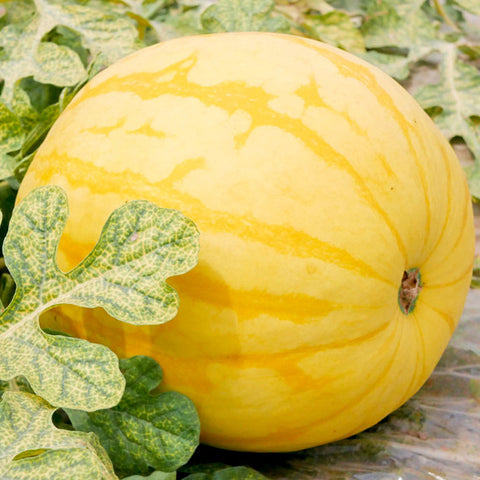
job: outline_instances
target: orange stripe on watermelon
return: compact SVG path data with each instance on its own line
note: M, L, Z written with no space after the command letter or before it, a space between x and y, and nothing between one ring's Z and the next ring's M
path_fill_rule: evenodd
M194 169L203 164L203 159L189 159L174 169L171 175L160 182L153 183L145 176L129 171L126 179L124 173L113 173L99 167L62 155L50 154L49 158L55 170L68 169L70 173L69 177L73 183L81 183L87 176L89 180L89 189L95 193L111 190L128 197L138 184L143 184L143 198L149 200L167 204L172 208L181 209L186 216L193 218L202 218L202 225L212 232L221 231L234 231L243 238L268 245L281 254L310 258L313 252L314 258L329 262L362 276L374 278L396 287L396 282L379 275L375 268L355 258L346 251L326 242L321 241L295 229L277 225L265 225L251 217L241 217L219 211L213 211L204 207L198 199L178 191L173 185ZM61 249L69 252L68 256L78 262L87 252L76 244L75 239L65 235L61 242ZM45 178L46 183L52 178ZM291 249L295 244L295 251Z

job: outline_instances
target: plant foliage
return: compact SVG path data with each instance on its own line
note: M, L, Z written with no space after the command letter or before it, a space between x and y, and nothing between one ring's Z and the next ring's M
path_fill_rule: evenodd
M55 187L35 191L12 214L16 192L31 161L53 123L79 89L102 68L141 47L178 36L233 31L275 31L314 38L363 57L397 79L411 91L449 140L464 142L473 159L466 169L473 197L480 200L480 6L476 0L9 0L0 2L0 206L2 217L0 236L4 257L0 261L0 299L5 309L0 317L0 474L4 479L114 479L129 474L128 480L172 480L184 478L191 480L258 480L266 477L247 467L189 465L178 474L174 471L187 461L198 443L198 419L190 401L176 392L151 394L162 380L161 367L144 356L119 362L109 349L74 338L41 331L38 316L55 305L70 303L86 307L102 306L118 319L137 324L167 321L177 310L177 298L164 279L189 270L196 261L199 240L194 226L178 212L163 211L146 202L132 202L113 214L107 223L97 246L81 264L67 274L60 271L55 260L56 248L68 214L66 197ZM477 471L479 454L475 445L479 429L472 426L479 414L478 343L468 318L460 327L469 331L461 343L470 345L467 355L458 345L448 353L433 378L433 388L420 395L379 428L353 439L316 450L312 472L321 465L323 478L353 478L356 474L383 480L390 459L397 459L391 470L406 476L417 474L422 465L412 466L420 451L433 471L464 479L450 458L461 459L467 479ZM439 440L440 423L458 419L451 431L462 434L468 440L455 440L446 433ZM68 408L73 427L65 416L62 429L51 424L58 406ZM437 439L431 449L420 442L425 434ZM450 405L449 400L460 384L463 396ZM129 279L133 272L137 281L134 287ZM410 466L402 463L403 458L413 459ZM479 284L479 272L475 269L475 284Z

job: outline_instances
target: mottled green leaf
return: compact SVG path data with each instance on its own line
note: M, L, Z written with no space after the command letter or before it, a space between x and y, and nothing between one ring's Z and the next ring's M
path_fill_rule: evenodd
M477 161L475 164L464 169L466 173L469 186L470 193L474 199L480 200L480 167ZM474 265L474 269L472 281L472 287L480 288L480 263Z
M27 131L34 127L39 118L38 112L33 107L31 103L30 98L26 92L22 88L18 87L19 88L15 88L13 97L12 102L12 111L17 115L20 120L22 124L24 129Z
M442 51L443 55L440 67L441 78L439 83L422 87L414 95L424 109L431 109L432 116L446 137L450 139L456 136L462 137L477 159L480 159L480 129L474 117L480 117L480 72L473 66L458 60L455 45L445 45Z
M452 0L454 4L463 9L476 15L480 15L480 2L477 0Z
M365 0L329 0L329 5L338 10L348 11L352 14L357 15L362 15L366 13L367 3Z
M177 479L176 472L164 472L156 471L151 474L152 475L147 476L135 475L127 477L126 477L122 480L175 480Z
M108 64L136 50L140 45L137 31L132 20L127 15L111 12L109 6L104 3L96 6L75 2L71 0L60 2L53 0L35 0L36 14L22 23L8 25L0 31L0 46L4 48L4 53L0 63L0 78L5 79L2 95L7 104L11 103L15 84L21 79L31 76L38 82L62 86L72 86L84 79L86 73L80 57L71 47L78 49L71 43L73 39L57 42L64 43L70 46L59 45L50 41L41 41L45 36L57 27L70 29L80 35L80 39L74 38L75 42L80 41L83 46L94 57L101 55L104 61Z
M170 6L174 3L172 0L123 0L124 4L128 5L130 12L138 16L146 19L150 19L157 14L162 10Z
M35 8L33 0L2 0L1 5L5 10L5 14L2 18L2 22L0 25L3 26L7 24L19 23L23 23L29 21L34 16L35 12Z
M22 156L25 156L34 151L40 144L46 136L55 121L61 113L59 102L49 105L49 106L42 111L38 118L38 120L34 126L27 134L21 150Z
M365 52L365 46L363 37L358 28L353 23L349 15L340 11L332 11L321 15L309 16L308 31L312 37L348 51L355 53Z
M162 379L162 368L150 357L139 356L120 361L120 367L126 379L126 387L124 395L119 404L113 408L89 413L69 410L67 412L76 430L95 432L113 461L116 470L123 474L148 473L151 467L164 472L174 471L188 461L199 443L200 425L194 405L188 398L177 392L167 392L152 396L151 391L159 386Z
M235 467L221 467L217 470L211 473L194 473L185 477L185 480L267 480L267 477L254 470L250 468L241 466Z
M52 416L55 410L42 399L31 394L8 391L3 394L0 404L0 477L5 480L117 480L109 458L93 434L81 432L75 432L57 429L52 422Z
M367 61L373 64L384 71L384 72L398 80L404 80L409 76L411 61L408 56L393 54L383 53L373 50L358 55Z
M13 112L2 102L0 100L0 180L2 180L13 176L16 161L14 157L8 154L14 152L20 149L22 145L25 136L25 132L20 118Z
M44 33L51 30L58 24L72 29L81 34L84 47L94 56L100 54L104 57L107 63L111 63L136 50L140 45L138 41L138 33L132 21L128 16L112 12L113 6L107 2L93 6L70 1L56 2L52 0L34 0L41 14L42 20L45 26L43 29Z
M288 32L290 28L289 22L284 17L272 15L275 4L274 0L220 0L206 9L201 16L201 22L204 28L208 32L260 31Z
M4 53L0 60L0 76L4 81L2 96L7 104L11 104L15 86L20 79L31 76L39 82L48 83L59 86L73 85L82 79L85 74L84 68L77 54L70 49L48 42L39 42L43 35L50 29L44 18L37 14L32 21L25 25L8 25L0 31L0 46L4 48Z
M150 23L155 30L157 36L160 41L164 41L181 36L190 35L196 35L205 33L200 20L200 9L193 8L184 12L178 9L171 9L164 15L159 18L151 20Z
M5 262L17 285L16 295L8 307L0 316L0 379L10 379L24 374L35 392L54 405L90 411L115 405L120 401L124 383L115 355L105 347L74 338L49 335L39 329L38 317L44 311L54 306L67 303L89 308L100 306L117 319L135 324L152 324L165 322L175 315L178 305L177 293L165 283L166 278L186 272L196 263L198 248L198 233L193 223L175 210L163 210L146 201L130 201L111 215L104 227L97 245L81 264L65 275L56 265L56 249L68 215L66 194L58 187L48 186L39 188L30 193L14 211L4 246Z
M5 104L0 101L0 153L6 153L13 152L20 149L24 138L24 131L22 123L18 115L11 111Z
M437 48L438 38L438 22L434 22L422 9L422 5L426 2L421 0L366 0L366 19L361 28L364 36L365 46L369 49L380 50L380 53L396 54L406 58L408 66L429 54ZM379 59L378 67L390 67L396 63L389 59L383 59L379 57L371 56L370 61L374 62ZM397 65L396 69L404 74L404 68ZM403 59L399 59L399 63L403 63Z

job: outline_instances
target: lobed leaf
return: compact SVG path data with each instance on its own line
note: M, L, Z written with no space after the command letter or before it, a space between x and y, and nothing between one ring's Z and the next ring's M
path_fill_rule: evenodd
M274 0L219 0L206 9L201 16L201 21L202 25L206 31L211 33L218 32L255 31L288 32L290 28L289 22L284 17L272 15L275 4Z
M139 473L146 474L151 467L164 472L172 472L187 462L193 453L199 442L200 424L194 405L188 398L178 392L165 392L154 396L150 392L162 382L162 369L151 357L137 356L130 359L120 361L120 367L126 379L126 388L122 399L118 405L110 409L88 413L70 409L67 412L75 429L96 434L112 460L117 471L127 474Z
M81 80L86 75L85 70L77 54L66 47L59 46L53 43L40 41L44 34L53 28L47 19L37 14L27 25L9 25L0 30L0 46L4 49L4 54L0 60L0 77L5 81L1 96L8 105L12 104L15 86L20 79L31 76L37 81L60 86L73 85Z
M165 283L167 277L187 272L195 265L198 252L198 233L193 223L175 210L163 210L146 201L130 201L111 215L104 227L97 245L81 264L65 275L56 265L56 251L68 214L66 194L59 187L48 186L38 188L29 194L14 211L4 246L5 262L17 286L14 298L0 317L0 379L8 380L20 375L25 376L35 392L54 405L91 411L112 406L120 401L125 381L119 370L117 357L105 347L74 338L47 334L39 328L39 317L42 312L56 305L71 304L91 308L100 306L118 319L135 324L155 324L167 321L176 314L178 303L176 291Z
M440 66L440 82L436 84L422 87L415 94L416 99L424 109L433 109L433 118L446 137L450 139L456 136L461 136L476 158L480 159L480 128L476 124L475 117L480 117L480 72L473 66L465 63L457 58L456 46L447 44L442 49L442 60Z
M90 433L78 432L57 429L52 422L52 416L55 410L42 399L29 393L5 391L0 404L0 477L4 480L61 480L117 480L109 458L94 435Z
M354 24L348 13L335 10L321 15L308 16L311 22L308 26L308 30L312 37L348 51L355 53L361 53L365 51L365 45L362 35L359 30Z
M367 60L378 65L391 75L401 73L402 78L406 78L405 69L432 52L437 48L438 36L438 22L434 22L421 8L426 1L410 0L366 0L366 19L361 28L364 37L365 45L368 49L380 50L378 55L367 56ZM405 59L405 66L397 65L393 59L382 57L386 54L401 57L397 60L402 63ZM389 69L393 66L394 70Z
M138 33L133 23L126 15L112 12L112 6L105 2L93 6L71 1L55 2L51 0L35 0L38 10L41 14L44 24L49 26L48 31L58 25L68 27L81 34L83 46L94 56L101 54L108 64L113 62L139 48Z

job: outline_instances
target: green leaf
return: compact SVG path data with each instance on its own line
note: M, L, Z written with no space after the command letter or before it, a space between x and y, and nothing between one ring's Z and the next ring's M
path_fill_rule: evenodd
M25 135L24 129L20 118L14 113L0 100L0 180L3 180L12 176L13 176L14 170L16 163L15 158L8 154L16 151L21 148Z
M8 105L12 103L15 86L20 79L31 76L36 80L43 83L48 83L59 86L73 85L82 79L85 75L85 70L77 54L70 49L48 42L40 42L41 37L50 29L44 18L36 15L31 22L25 25L8 25L0 31L0 45L4 50L0 63L0 77L5 81L1 96Z
M162 382L162 369L153 359L143 356L137 356L130 359L120 361L120 367L126 379L126 389L121 402L113 408L89 413L71 410L66 410L76 430L95 432L113 461L116 470L123 474L148 473L151 467L164 472L174 471L188 461L199 443L200 423L193 403L185 396L177 392L166 392L156 396L149 393Z
M100 306L117 319L134 324L155 324L167 321L176 314L178 303L176 291L165 283L166 278L186 272L196 264L198 250L198 232L192 222L176 211L161 209L146 201L133 201L116 210L106 222L97 245L81 264L65 275L56 265L56 251L68 214L66 194L58 186L39 187L29 194L14 211L4 246L5 262L17 285L15 296L9 306L0 316L0 379L8 380L22 374L27 378L34 391L53 405L91 411L116 405L121 399L124 383L115 355L105 347L74 338L48 335L39 328L39 314L55 305L70 304L91 308Z
M480 160L480 127L476 121L475 117L480 117L480 72L473 66L458 60L455 45L445 45L442 50L443 54L440 69L441 78L439 83L422 87L415 94L416 99L424 109L430 109L434 120L446 137L450 139L456 136L461 136L476 158Z
M411 61L408 56L402 56L404 55L383 53L373 50L359 55L367 61L375 65L389 75L399 80L404 80L409 77Z
M473 165L466 167L465 169L469 186L470 193L475 200L480 200L480 167L478 162ZM480 286L480 264L476 265L474 263L474 271L472 281L472 287L479 288Z
M39 117L38 113L32 105L29 95L22 88L18 87L19 88L15 88L12 103L12 110L18 117L20 119L24 129L27 131L34 127Z
M480 15L480 3L476 0L453 0L453 3L462 9L467 11L476 15Z
M181 36L190 35L196 35L205 33L201 23L199 9L193 8L185 11L178 9L169 9L167 13L156 19L152 19L150 23L155 30L157 36L159 41L164 41Z
M480 59L480 45L464 44L460 44L459 46L458 44L458 49L463 53L468 56L470 60L476 60Z
M80 57L73 49L79 50L80 41L93 57L101 55L105 62L109 64L134 51L141 46L133 21L128 16L117 13L109 13L107 5L91 6L71 1L57 2L53 0L35 0L36 14L22 23L9 24L0 31L0 45L4 50L0 65L0 76L4 81L2 97L9 106L12 101L14 87L19 80L31 76L38 82L60 86L73 86L85 78L86 72ZM58 41L67 45L59 45L50 41L41 41L45 36L60 26L60 33L67 32L66 28L80 35L80 39L73 34L69 37L64 34L62 39Z
M56 429L52 422L52 416L55 410L42 399L31 394L7 391L3 395L0 404L0 478L7 480L79 480L117 480L109 458L93 434Z
M37 122L31 130L27 134L21 150L22 155L25 156L34 151L40 144L46 136L55 121L61 113L59 103L57 102L44 109L39 116Z
M162 472L156 471L149 475L148 477L139 475L135 475L123 478L123 480L176 480L177 476L176 477L176 472Z
M437 48L438 38L438 22L434 22L422 9L425 0L366 0L367 12L367 18L361 28L367 49L375 49L384 54L395 54L405 58L408 66L429 54ZM392 65L393 61L390 59L376 63L380 68ZM379 57L371 56L370 61L375 62ZM399 70L404 73L404 66Z
M58 25L67 27L81 34L83 46L94 56L101 55L109 64L133 52L141 46L138 41L138 33L132 21L124 14L112 12L112 4L105 2L92 6L71 1L56 2L52 0L34 0L41 17L44 26L42 30L45 34Z
M472 279L471 284L471 288L480 288L480 257L478 256L477 256L474 261ZM476 193L480 193L480 191Z
M0 248L3 244L3 242L7 232L9 223L14 206L17 191L13 188L12 188L8 181L2 181L0 184L0 208L1 212L0 241Z
M35 8L33 0L3 0L2 5L5 9L5 14L2 18L6 24L19 23L23 23L29 21L35 14Z
M362 34L352 21L349 15L344 12L338 11L332 11L322 15L309 16L308 29L309 34L314 38L323 41L332 45L354 53L360 53L365 51L365 46Z
M234 467L221 467L217 470L211 473L204 473L198 472L187 476L184 480L267 480L267 477L252 469L247 467L239 466Z
M210 33L219 32L253 31L289 32L290 25L285 17L277 16L272 15L275 4L274 0L220 0L206 9L201 16L201 22L205 30Z

